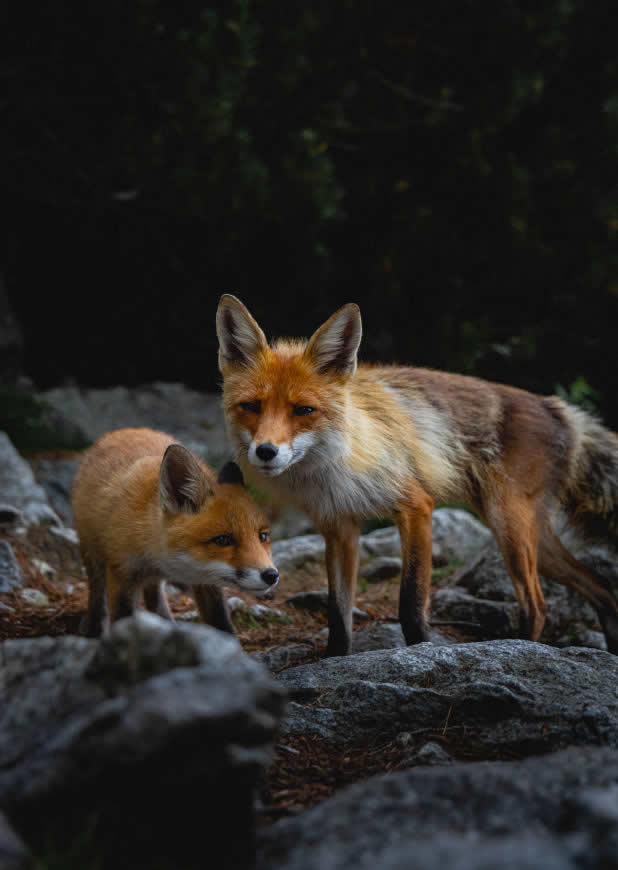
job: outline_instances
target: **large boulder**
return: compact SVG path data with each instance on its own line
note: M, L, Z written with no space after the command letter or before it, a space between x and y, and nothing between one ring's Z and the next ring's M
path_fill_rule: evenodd
M271 758L272 743L283 708L284 691L274 684L262 666L245 655L234 638L207 626L178 626L146 613L116 623L108 637L101 642L73 636L4 642L1 649L0 683L4 702L0 714L0 807L28 841L40 842L55 833L67 842L69 830L82 830L90 817L98 818L103 836L92 847L110 851L106 865L113 866L114 850L121 841L124 855L133 854L132 862L176 853L183 866L192 866L205 842L214 854L228 855L230 866L244 867L251 860L253 795L257 779Z
M313 735L340 742L369 739L419 729L468 728L480 746L521 751L541 751L573 744L593 743L615 745L618 741L618 658L603 651L578 648L559 649L526 641L509 640L439 646L430 643L328 659L282 671L276 678L292 695L283 727L286 732Z
M156 382L133 388L120 386L102 389L84 389L74 386L57 387L41 394L45 401L81 428L92 442L103 434L117 428L145 426L167 432L210 463L216 466L229 457L220 395L201 393L178 383Z
M615 867L618 848L618 753L616 748L571 748L551 755L518 762L481 762L445 764L376 777L348 788L296 818L281 820L260 833L257 870L409 870L495 870L587 870Z

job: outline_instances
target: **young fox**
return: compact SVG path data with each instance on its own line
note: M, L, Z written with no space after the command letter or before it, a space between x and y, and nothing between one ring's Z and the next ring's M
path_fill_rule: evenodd
M471 505L494 531L517 595L523 633L536 641L543 630L546 608L538 573L577 589L597 610L611 652L618 653L618 608L612 594L565 549L552 527L559 513L581 531L618 542L618 437L601 426L594 418L554 397L540 397L521 390L468 377L430 370L380 365L356 365L361 335L361 318L357 304L344 305L308 340L280 340L269 346L262 330L239 299L224 294L218 308L219 367L222 372L226 421L242 467L279 501L292 502L306 511L325 538L329 593L329 655L345 655L350 648L351 622L359 557L358 542L360 521L373 515L393 515L401 534L403 561L399 609L401 625L408 645L426 639L431 572L432 512L435 502L464 501Z
M89 584L89 596L86 633L95 637L106 628L108 611L112 621L134 612L138 590L143 587L146 607L164 617L172 619L164 589L165 579L190 588L203 620L222 630L234 633L221 588L222 584L259 593L275 586L279 576L271 560L269 527L265 518L244 487L242 473L235 463L226 464L217 478L210 469L168 435L145 428L116 430L101 437L85 454L74 483L72 500L76 527Z

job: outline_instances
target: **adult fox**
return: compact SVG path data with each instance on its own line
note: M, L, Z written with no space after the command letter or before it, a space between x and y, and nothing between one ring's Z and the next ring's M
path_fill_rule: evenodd
M427 639L427 618L431 576L432 512L435 502L464 501L471 505L494 531L512 581L520 608L522 633L535 641L540 637L547 612L538 573L575 588L595 606L611 652L618 653L618 609L613 595L564 548L552 525L560 513L580 532L618 542L618 436L603 428L593 417L555 397L541 397L522 390L456 374L390 365L356 365L361 335L361 317L357 304L340 307L308 340L277 340L270 347L261 328L238 298L224 294L218 308L219 366L223 376L223 397L227 426L244 472L278 501L291 502L305 510L325 538L329 591L329 655L346 655L351 645L351 618L359 560L358 539L361 519L377 515L394 515L401 536L403 560L399 608L400 622L408 645Z

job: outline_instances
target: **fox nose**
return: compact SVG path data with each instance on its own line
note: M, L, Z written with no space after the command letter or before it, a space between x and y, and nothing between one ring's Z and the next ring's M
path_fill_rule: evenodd
M274 586L277 582L279 577L278 571L274 568L270 568L265 570L260 574L261 578L266 584L270 586Z
M276 456L278 452L278 448L271 443L264 443L259 445L256 449L256 455L263 461L267 462L271 460Z

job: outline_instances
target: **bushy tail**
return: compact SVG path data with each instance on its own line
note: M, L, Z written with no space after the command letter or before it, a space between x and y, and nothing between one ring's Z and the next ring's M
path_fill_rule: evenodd
M561 498L562 506L575 533L588 540L608 542L618 549L618 436L604 427L593 417L582 410L560 402L562 415L570 431L569 470Z

